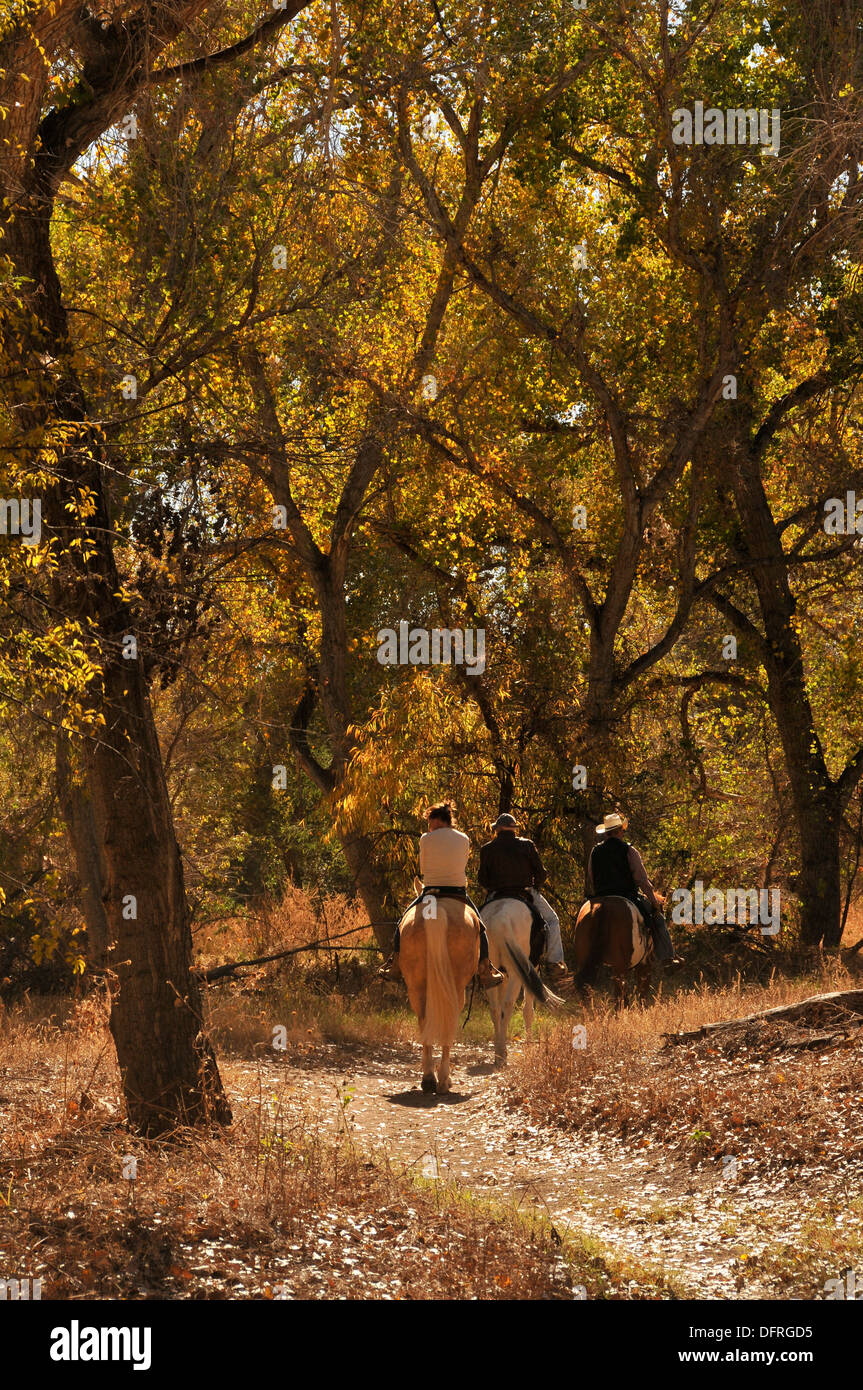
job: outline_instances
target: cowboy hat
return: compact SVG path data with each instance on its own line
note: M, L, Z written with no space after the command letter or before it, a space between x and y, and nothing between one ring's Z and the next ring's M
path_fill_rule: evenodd
M629 820L618 812L614 812L605 815L601 824L596 827L596 831L597 835L602 835L611 830L618 829L627 829Z
M491 827L494 831L500 828L508 828L513 829L517 828L517 821L510 813L502 813Z

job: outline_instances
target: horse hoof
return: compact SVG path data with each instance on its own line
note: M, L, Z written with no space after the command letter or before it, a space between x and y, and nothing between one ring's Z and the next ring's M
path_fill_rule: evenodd
M507 1056L505 1055L501 1056L497 1055L495 1057L494 1064L497 1069L504 1069L507 1065Z
M427 1076L423 1076L421 1083L421 1088L424 1093L436 1093L437 1085L434 1075L429 1075Z
M445 1095L450 1093L450 1083L447 1081L442 1081L438 1080L436 1087L436 1093L439 1095Z

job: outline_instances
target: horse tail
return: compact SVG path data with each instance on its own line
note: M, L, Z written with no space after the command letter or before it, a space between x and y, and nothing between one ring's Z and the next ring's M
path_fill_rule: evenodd
M563 999L547 988L533 966L518 946L512 940L507 940L506 948L521 979L525 989L531 993L538 1001L556 1009L564 1003Z
M537 1001L556 1009L564 1003L563 999L548 989L533 966L513 938L512 928L506 923L504 940L503 944L512 961L526 991L530 992Z
M607 922L607 916L602 903L596 903L591 906L590 912L584 920L589 923L588 931L592 926L592 934L588 947L588 952L584 963L575 975L575 984L580 989L593 984L604 958L609 941L609 928Z
M425 1012L420 1024L420 1040L425 1045L432 1046L437 1043L444 1047L451 1046L455 1036L461 1002L453 971L449 948L448 933L449 923L447 915L444 911L439 917L424 922L426 945L426 993Z

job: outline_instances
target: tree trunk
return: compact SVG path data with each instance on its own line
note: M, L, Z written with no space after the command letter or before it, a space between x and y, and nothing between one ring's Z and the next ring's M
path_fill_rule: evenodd
M129 1121L147 1135L158 1135L179 1125L213 1119L227 1124L231 1117L213 1053L202 1031L200 990L191 973L191 937L181 866L147 686L140 661L123 658L121 637L134 631L132 616L122 594L111 541L113 533L103 486L102 441L90 422L86 399L76 373L61 292L50 248L51 199L38 191L17 204L15 218L4 226L3 247L24 283L21 293L31 314L25 328L7 329L5 350L30 387L26 400L14 402L22 430L33 431L62 424L69 442L58 453L53 485L45 498L46 528L59 562L51 583L53 605L70 620L80 624L101 672L88 691L89 706L104 718L104 725L87 737L82 795L88 800L96 833L103 911L85 893L88 932L97 942L108 924L111 1030L116 1044Z
M748 551L764 629L762 654L768 681L768 699L781 741L790 785L800 848L801 870L796 891L801 903L801 938L807 945L837 947L841 938L840 805L839 790L830 778L806 687L803 653L794 621L796 602L789 583L787 562L756 462L747 456L735 474L735 490L739 520Z
M59 800L74 855L81 896L81 907L86 924L88 965L95 971L103 972L108 964L109 928L102 897L103 891L99 851L100 835L94 820L93 807L86 790L73 768L67 737L61 734L57 741L56 763Z
M368 913L377 944L388 953L391 948L395 925L401 914L401 910L395 901L387 878L378 867L378 857L371 837L361 832L345 832L339 837L350 872L353 876L356 888Z
M599 622L592 626L587 691L583 713L584 724L583 747L579 749L579 762L586 767L587 785L579 800L578 832L581 841L584 894L588 896L587 871L591 851L597 842L596 827L606 813L613 811L619 795L614 789L621 757L616 715L618 694L614 681L614 630L609 632L600 616Z
M146 685L139 670L122 670L116 664L104 670L106 724L103 740L90 749L89 782L96 822L106 826L103 842L103 900L112 936L110 963L112 987L111 1028L117 1050L129 1118L134 1126L152 1137L183 1124L231 1121L214 1054L203 1031L201 989L191 972L192 944L180 856L174 832L158 742Z
M842 898L841 893L839 815L837 807L808 798L799 810L798 821L801 838L801 871L798 890L802 911L802 937L807 944L832 948L839 947L842 933Z
M378 944L387 950L392 940L392 929L382 924L395 919L398 913L387 878L381 867L372 837L361 830L344 828L336 824L336 832L356 888L368 913ZM308 725L318 700L317 670L309 674L304 692L291 716L289 739L300 768L319 790L330 808L338 792L340 778L344 770L347 747L347 721L341 726L334 722L334 712L330 710L329 729L336 729L337 752L327 768L318 762L309 744Z

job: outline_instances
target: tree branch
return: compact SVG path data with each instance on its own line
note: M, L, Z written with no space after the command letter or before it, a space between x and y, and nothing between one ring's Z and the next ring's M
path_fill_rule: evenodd
M276 33L295 18L309 4L310 0L295 0L284 9L279 10L261 22L243 39L228 47L211 54L166 68L156 70L149 75L146 85L153 85L198 74L232 61Z

